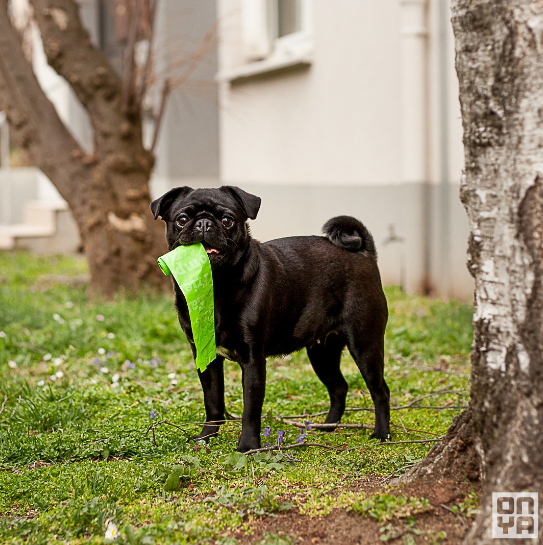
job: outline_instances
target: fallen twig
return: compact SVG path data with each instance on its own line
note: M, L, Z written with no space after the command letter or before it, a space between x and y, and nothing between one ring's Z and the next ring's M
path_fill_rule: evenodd
M418 366L414 365L402 365L402 368L407 368L416 369L421 371L440 372L446 374L453 374L457 376L463 377L468 376L468 373L464 373L457 371L452 370L444 369L437 367Z
M11 413L9 418L12 418L15 413L16 410L18 406L21 402L23 400L22 396L18 396L17 401L14 408L13 409Z
M413 440L391 441L380 442L372 446L382 445L380 446L385 446L401 444L420 443L439 442L443 440L445 436L443 436L433 439ZM359 447L355 447L353 448L357 448Z
M449 394L459 394L465 392L467 388L461 388L463 389L444 390L421 396L404 405L390 407L391 410L422 409L430 408L441 409L443 407L426 406L418 406L415 404L424 399L437 396ZM280 416L284 419L300 419L326 415L329 411L322 411L316 413L308 414ZM372 407L358 407L354 408L346 408L344 412L355 412L366 411L373 412L376 410ZM461 408L465 408L465 406L460 406L456 405L454 406L442 406L444 407Z
M464 528L467 528L467 526L462 518L459 514L454 512L451 508L448 507L443 504L440 504L441 507L450 512L458 518Z
M405 434L408 435L408 433L407 428L406 428L400 415L398 415L398 417L400 421L400 423L403 429Z
M373 430L375 426L366 424L352 424L330 423L315 423L311 422L311 427L315 429L329 429L346 428L369 429ZM300 428L305 428L306 425L298 422L277 418L284 423L290 425Z
M400 471L410 468L416 465L416 463L412 463L405 465L395 470L381 481L381 485L387 482L392 478Z
M345 424L337 423L323 424L311 422L311 427L315 429L330 429L345 428L366 429L373 430L375 429L373 425L365 424ZM423 430L414 429L403 426L403 428L406 434L409 432L421 433L427 435L439 436L439 434L431 432L427 432ZM276 417L276 419L286 424L294 426L298 428L305 428L307 425L296 422L283 419ZM401 427L394 423L391 423L392 426Z
M1 406L0 409L0 415L4 412L6 404L8 400L8 396L5 396Z
M344 448L336 447L328 445L316 443L299 443L301 444L285 445L287 446L277 445L273 445L268 447L264 447L256 449L252 449L244 453L247 455L252 454L259 452L263 452L277 450L281 451L290 449L308 447L316 447L343 452L348 449Z
M152 434L152 441L154 446L158 446L156 442L155 428L163 424L168 425L179 429L189 440L191 437L183 428L187 426L199 425L217 423L224 423L227 421L211 421L204 423L189 423L178 425L170 422L166 420L161 420L151 424L147 429L144 435L146 438L150 431ZM218 431L198 438L198 440L204 440L210 437L217 435Z
M432 397L449 394L459 394L464 392L468 389L464 388L461 388L463 389L455 389L443 390L425 395L417 398L416 399L411 401L406 407L412 406L413 405L419 401Z
M439 434L433 432L429 432L429 431L410 428L404 426L404 431L407 430L408 434L419 434L434 436L439 436ZM393 422L391 422L391 426L397 427L401 427L399 425Z
M417 406L409 407L413 409L435 410L461 409L466 409L470 406L466 405L452 405L434 406L428 405L430 406Z
M164 423L180 428L184 427L195 426L201 426L210 424L214 424L221 425L228 424L241 423L241 420L233 419L225 419L221 420L203 421L198 421L178 424L174 424L167 421L159 421L154 424Z
M356 447L334 447L334 446L317 443L303 443L283 446L281 445L272 445L268 447L264 447L257 449L252 449L244 453L247 455L255 453L276 450L282 450L307 447L317 447L342 452L346 452L354 450L365 450L382 446L388 446L400 444L421 443L438 442L443 440L444 436L435 439L417 440L394 441L380 442L371 445L367 445Z
M104 439L97 440L93 442L92 442L87 446L91 446L95 444L103 442L108 440L108 438L102 438Z

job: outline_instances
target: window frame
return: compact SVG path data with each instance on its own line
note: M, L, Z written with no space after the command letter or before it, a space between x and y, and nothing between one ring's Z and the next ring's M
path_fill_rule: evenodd
M278 19L279 15L278 12L279 0L270 0L268 13L271 37L271 50L268 56L272 56L275 54L291 54L295 53L299 50L306 50L308 46L312 45L313 38L312 36L311 17L312 5L311 0L300 0L301 6L301 21L300 30L283 36L277 36L279 24Z
M277 0L242 0L241 7L241 23L243 50L242 63L235 67L226 68L218 73L215 79L219 82L231 83L293 68L311 66L313 58L312 0L302 0L301 30L281 37L277 37L277 8Z

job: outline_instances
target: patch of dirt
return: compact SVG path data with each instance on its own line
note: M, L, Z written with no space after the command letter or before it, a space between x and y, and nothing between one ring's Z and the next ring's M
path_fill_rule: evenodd
M30 289L31 292L41 291L45 291L56 285L66 285L75 288L88 285L90 277L88 274L81 274L76 276L58 275L51 275L44 275L38 278Z
M43 460L38 460L29 465L27 468L31 470L45 467L49 467L54 465L54 463Z
M396 519L383 523L368 516L363 516L346 509L334 509L328 516L312 517L300 514L296 508L274 516L264 516L254 522L251 528L254 534L250 535L239 532L233 535L241 545L251 545L261 543L268 534L289 538L297 544L306 545L371 545L385 543L403 543L402 538L409 536L418 544L437 543L460 544L472 523L471 519L461 519L442 506L450 507L459 503L474 489L467 484L457 484L450 480L419 480L408 484L384 485L381 477L371 476L352 483L342 490L358 491L367 497L376 494L390 494L398 496L424 498L429 500L431 507L427 512L415 515L415 528L420 534L411 533L405 520ZM380 538L388 532L391 536L387 542ZM383 527L389 527L389 531L381 532ZM288 497L282 499L288 501Z

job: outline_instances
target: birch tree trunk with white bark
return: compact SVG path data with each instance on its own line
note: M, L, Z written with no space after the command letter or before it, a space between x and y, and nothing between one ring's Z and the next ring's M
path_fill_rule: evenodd
M456 65L459 81L464 134L465 168L461 188L461 198L467 210L471 227L468 267L475 280L474 341L472 347L471 401L469 410L455 420L444 442L432 450L424 463L410 474L410 478L451 473L485 482L480 511L464 542L471 544L496 543L492 538L492 492L540 492L539 543L543 542L543 372L543 3L517 0L452 0L452 16L456 45Z

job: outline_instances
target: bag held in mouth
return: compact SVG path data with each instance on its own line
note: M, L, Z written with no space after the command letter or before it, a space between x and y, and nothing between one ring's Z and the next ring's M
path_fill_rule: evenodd
M213 280L210 262L204 247L201 243L187 246L180 246L158 258L158 264L163 273L168 276L172 274L184 295L188 307L193 337L196 348L196 366L199 371L203 372L216 357L216 350L214 312Z

